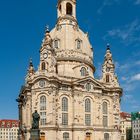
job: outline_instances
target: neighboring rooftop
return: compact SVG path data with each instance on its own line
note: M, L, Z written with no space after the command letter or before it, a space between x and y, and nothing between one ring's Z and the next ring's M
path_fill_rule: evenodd
M121 112L120 114L121 118L125 119L130 118L131 118L131 114L126 112Z
M17 120L9 120L3 119L5 120L0 120L0 128L7 128L18 127L19 125L19 121Z

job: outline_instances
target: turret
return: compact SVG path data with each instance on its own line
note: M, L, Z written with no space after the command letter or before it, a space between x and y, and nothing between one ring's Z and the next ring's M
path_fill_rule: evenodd
M29 77L33 75L35 72L34 67L32 61L32 59L30 59L28 71L28 74L27 74Z
M52 40L48 26L47 27L45 33L45 37L44 37L40 51L40 65L39 70L43 72L52 72L50 73L57 71L55 70L56 62L55 57L55 53L54 49L52 45Z
M110 85L119 86L118 82L117 77L115 74L115 66L112 58L112 54L110 50L110 46L108 43L107 46L106 53L104 59L104 63L102 67L102 81L107 84Z

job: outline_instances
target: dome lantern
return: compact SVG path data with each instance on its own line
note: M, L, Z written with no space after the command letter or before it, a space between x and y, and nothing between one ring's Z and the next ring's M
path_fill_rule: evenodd
M63 18L67 19L71 19L76 20L76 0L58 0L57 8L58 18L59 19Z

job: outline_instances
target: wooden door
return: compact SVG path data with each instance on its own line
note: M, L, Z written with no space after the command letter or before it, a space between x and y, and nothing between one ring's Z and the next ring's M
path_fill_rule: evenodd
M45 140L45 133L41 133L40 140Z
M87 135L86 140L91 140L89 135L88 137Z

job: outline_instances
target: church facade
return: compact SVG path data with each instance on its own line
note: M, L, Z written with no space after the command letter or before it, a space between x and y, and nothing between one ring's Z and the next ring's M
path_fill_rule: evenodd
M55 27L51 32L47 27L45 34L40 50L40 60L38 70L35 71L32 61L30 62L27 75L25 81L25 85L21 89L18 99L19 115L20 122L19 129L19 138L25 140L29 140L30 136L30 131L32 124L32 114L36 109L40 116L40 120L41 140L120 140L120 132L119 128L120 122L120 99L122 95L122 90L118 82L117 77L115 74L115 68L109 46L107 48L104 59L104 62L102 66L102 75L101 79L96 79L94 76L95 68L93 62L93 50L87 34L80 29L76 18L76 0L58 0L57 7L58 19Z

